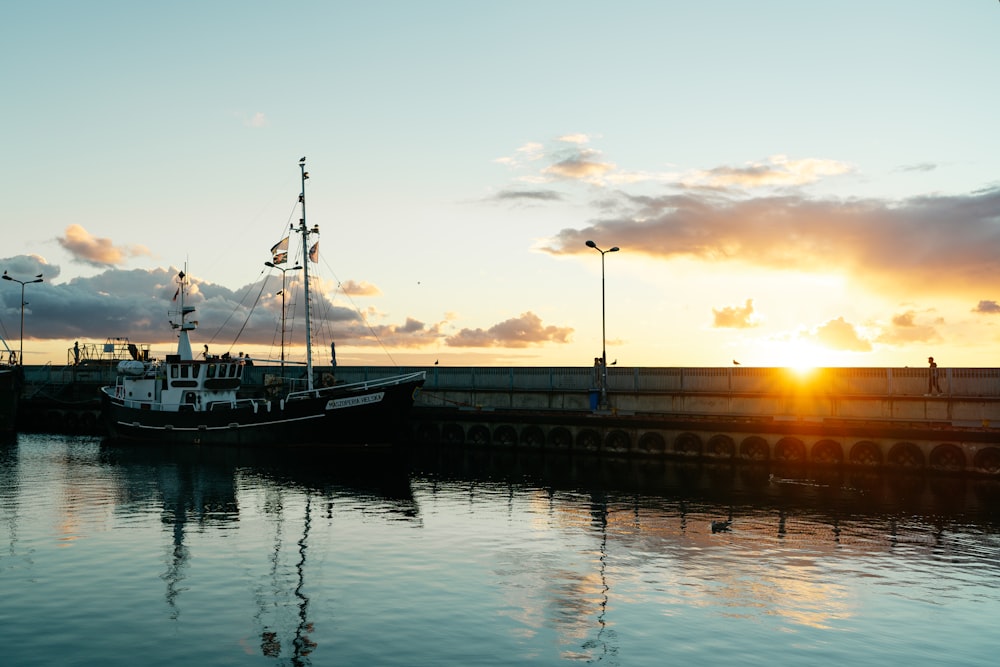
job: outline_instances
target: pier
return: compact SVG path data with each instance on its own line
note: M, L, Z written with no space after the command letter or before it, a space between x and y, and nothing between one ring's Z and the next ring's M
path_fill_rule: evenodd
M929 396L927 368L823 368L803 370L747 367L718 368L616 367L607 368L607 407L599 404L601 373L589 367L337 367L317 367L318 375L329 374L346 383L371 380L404 370L426 370L427 382L418 395L406 435L415 444L483 448L513 448L731 462L884 468L1000 476L1000 368L940 368L940 392ZM97 364L69 364L64 367L25 367L25 384L19 421L20 429L100 433L98 387L114 381L114 366ZM249 394L263 389L264 377L277 369L261 366L245 368L244 388Z

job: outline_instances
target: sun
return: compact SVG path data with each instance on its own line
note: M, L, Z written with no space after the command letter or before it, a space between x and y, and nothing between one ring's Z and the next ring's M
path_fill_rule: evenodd
M775 352L776 360L780 361L778 365L785 367L797 374L804 377L810 374L821 365L825 356L824 349L805 341L797 340L783 342Z

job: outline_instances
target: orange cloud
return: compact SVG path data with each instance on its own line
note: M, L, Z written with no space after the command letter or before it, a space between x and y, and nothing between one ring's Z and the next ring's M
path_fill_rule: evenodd
M747 299L743 307L734 306L730 306L717 310L713 308L714 320L713 326L717 328L750 328L756 326L757 324L753 317L754 312L752 299Z
M893 316L891 320L891 327L880 334L876 342L894 345L922 342L936 342L943 339L934 325L939 325L944 323L941 318L937 318L930 324L917 322L918 314L911 309Z
M812 332L800 334L800 338L826 347L835 350L840 350L860 352L871 352L872 346L871 342L861 337L853 325L845 321L843 316L825 323Z
M357 282L353 280L349 280L339 284L340 289L344 294L352 296L380 296L382 293L377 287L365 281Z
M750 163L742 167L721 166L710 170L697 172L684 178L682 182L688 186L705 185L712 187L753 187L803 185L816 182L825 176L841 175L853 171L853 167L845 163L837 161L811 158L792 160L783 155L775 155L762 162Z
M506 320L487 329L463 329L458 333L446 339L446 343L453 347L497 347L520 348L552 342L561 343L568 343L574 329L567 327L544 326L540 318L532 312L526 312L519 317Z
M898 202L874 199L860 200L813 199L802 195L743 197L716 191L693 191L657 196L635 196L617 192L612 206L606 198L593 206L603 217L580 229L564 229L541 250L555 254L586 253L585 240L598 236L632 252L660 258L687 257L712 262L736 261L770 269L833 272L845 272L888 293L979 291L1000 278L1000 186L965 195L916 197Z
M65 231L65 236L57 238L58 243L73 255L73 260L99 267L117 266L124 263L127 258L142 255L150 255L149 250L142 245L120 246L115 246L110 239L94 237L88 233L86 229L76 223L67 227Z

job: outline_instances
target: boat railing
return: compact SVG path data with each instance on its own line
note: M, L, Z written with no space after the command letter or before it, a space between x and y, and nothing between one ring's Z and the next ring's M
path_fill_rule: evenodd
M124 360L131 360L150 361L150 349L148 344L137 345L130 342L128 338L120 337L109 337L103 344L89 343L80 344L77 342L67 350L67 365L72 366L93 364L98 365L113 365Z
M219 400L208 402L206 406L206 411L249 409L256 413L262 409L270 410L270 403L267 399L254 397L255 398L242 398L231 400ZM166 403L150 399L142 399L126 398L121 400L123 405L128 408L168 412L194 411L194 405L186 402L172 403ZM106 394L113 395L105 389Z
M334 391L339 393L345 391L364 391L424 380L426 376L426 371L418 371L401 375L343 384L339 384L315 388L311 390L291 391L287 396L287 400L298 400L319 397Z
M207 403L206 407L208 411L229 410L234 410L244 408L250 408L256 413L262 408L269 409L270 403L267 399L259 398L242 398L233 400L218 400Z

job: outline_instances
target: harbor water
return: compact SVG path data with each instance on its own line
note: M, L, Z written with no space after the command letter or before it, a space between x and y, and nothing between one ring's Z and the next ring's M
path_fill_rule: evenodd
M783 665L820 664L995 665L1000 647L1000 484L990 479L635 460L532 453L422 449L323 457L308 453L271 455L235 450L113 448L92 437L22 434L0 447L0 664L7 665L557 665Z

